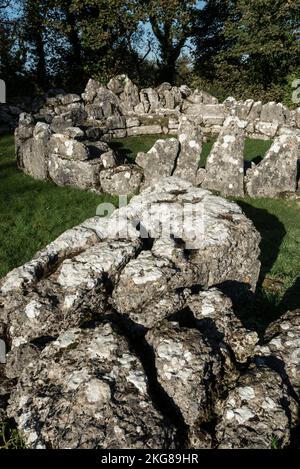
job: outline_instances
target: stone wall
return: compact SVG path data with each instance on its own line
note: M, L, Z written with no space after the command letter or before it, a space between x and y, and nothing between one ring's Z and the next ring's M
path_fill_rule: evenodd
M300 372L299 359L300 311L288 313L269 327L263 338L242 322L239 308L230 298L230 289L240 287L240 299L249 302L259 276L259 233L237 204L216 196L179 178L162 179L131 200L128 206L116 211L107 219L95 217L64 233L26 264L10 272L0 283L0 337L7 345L6 363L0 369L1 388L0 411L1 420L13 418L28 448L152 449L249 448L271 449L274 444L283 449L295 441L295 430L299 422ZM157 223L163 215L169 230Z
M220 104L217 99L204 92L197 89L192 91L188 86L174 87L167 83L162 84L157 89L149 88L140 90L126 75L120 75L110 81L106 87L100 85L96 80L89 80L83 95L67 94L61 90L51 90L46 96L35 101L33 108L33 115L36 122L43 121L50 124L54 133L68 127L85 123L90 129L90 133L97 132L106 138L150 134L177 134L181 114L195 116L206 134L218 134L227 117L232 115L247 122L246 133L259 138L273 138L279 135L282 127L300 129L300 108L292 111L280 103L271 102L266 104L249 99L245 101L237 101L233 98L229 98Z
M153 179L153 175L177 175L197 185L216 190L225 195L240 196L244 195L274 197L286 192L296 192L298 183L297 166L299 157L300 109L291 111L280 103L264 103L251 101L239 102L230 97L220 105L216 98L198 90L192 91L187 86L173 87L166 82L155 89L150 88L139 90L126 75L121 75L111 80L106 87L91 79L82 95L53 92L44 99L37 112L21 115L16 134L16 151L19 168L37 179L52 179L57 185L68 185L88 190L109 192L113 194L135 193ZM157 142L148 155L138 155L137 165L130 164L110 149L109 143L112 138L122 138L148 134L163 134L177 137L173 143ZM243 155L245 138L249 136L260 139L274 139L274 144L264 160L256 167L253 163L250 169L245 167ZM211 134L219 136L209 156L206 169L198 169L198 161L205 138Z

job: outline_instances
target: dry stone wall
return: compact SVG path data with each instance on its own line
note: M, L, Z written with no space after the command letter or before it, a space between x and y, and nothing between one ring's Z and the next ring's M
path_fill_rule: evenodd
M300 109L291 111L280 103L263 103L250 100L239 102L230 97L221 105L214 97L198 90L192 91L187 86L173 87L166 82L155 89L139 90L126 75L122 75L112 79L105 88L94 80L89 80L85 92L81 95L59 93L47 98L36 114L21 114L16 134L16 149L18 165L25 172L38 179L50 179L59 185L70 185L86 190L109 192L113 194L134 194L159 177L175 175L195 184L231 196L276 197L284 193L294 193L298 187L298 169L300 133ZM124 160L108 146L113 137L121 138L147 134L166 134L174 138L167 143L159 140L147 154L139 154L135 165ZM244 142L250 136L257 138L274 140L272 147L261 163L246 168L244 162ZM217 140L208 158L206 168L199 169L198 165L202 147L208 134L217 134Z

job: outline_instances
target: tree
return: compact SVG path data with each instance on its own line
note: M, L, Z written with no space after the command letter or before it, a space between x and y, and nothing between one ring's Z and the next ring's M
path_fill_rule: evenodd
M297 28L299 28L300 15L299 0L238 0L234 16L227 24L226 36L234 44L228 54L229 60L236 60L248 73L248 77L252 77L254 83L262 86L263 90L268 90L272 85L283 84L288 74L293 71L299 60L300 44L297 38Z
M24 0L23 8L24 10L23 23L24 37L27 42L29 51L32 58L31 62L35 69L36 75L36 79L38 86L44 89L48 86L48 76L46 62L45 39L44 34L46 23L46 18L48 6L47 1L43 2L35 0Z
M128 47L129 42L133 34L137 31L140 18L140 12L138 0L111 0L108 2L105 0L72 0L71 12L76 13L77 17L77 24L80 30L85 71L90 75L96 78L103 78L122 71L122 66L133 54L137 59L137 54Z
M299 21L300 17L299 0L236 0L236 2L227 2L229 7L224 16L220 15L221 20L219 23L216 18L211 23L212 29L207 29L207 40L201 43L201 37L197 41L197 69L199 73L215 83L219 83L222 88L227 90L227 94L235 94L237 98L252 97L268 100L282 100L288 75L299 68ZM221 2L208 1L212 6Z
M8 14L7 8L9 7L11 2L7 1L0 1L0 77L7 83L7 92L9 96L16 94L22 89L27 89L28 81L26 84L24 79L25 75L26 53L25 46L22 35L22 28L19 21Z
M195 68L202 77L212 81L216 73L214 58L221 53L225 53L232 45L232 41L225 37L225 27L226 23L233 14L236 4L236 0L207 0L203 8L198 13L193 32L193 42L195 46Z
M141 2L146 13L146 17L150 23L154 34L159 44L160 58L159 64L160 70L160 81L167 81L174 84L176 79L176 63L185 45L192 34L197 11L198 11L197 0L190 0L186 1L176 0L150 0Z

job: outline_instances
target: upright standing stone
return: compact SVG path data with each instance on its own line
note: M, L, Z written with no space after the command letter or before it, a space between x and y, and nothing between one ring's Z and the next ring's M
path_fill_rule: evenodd
M23 148L23 164L24 172L29 175L38 180L46 180L48 177L48 146L51 135L50 125L40 122L36 124L36 125L33 131L33 138L27 141Z
M297 188L297 162L299 155L299 142L296 135L280 135L275 141L260 164L249 170L246 177L246 189L249 196L254 197L275 197L284 192L295 192Z
M246 122L240 120L236 117L228 117L225 122L221 132L208 158L206 168L206 176L204 181L202 187L209 189L218 191L224 195L235 196L244 196L244 156L245 130Z
M180 151L175 170L174 175L190 182L196 185L197 173L202 150L203 134L201 127L194 118L184 116L181 120L178 133L180 145Z
M155 181L164 177L171 176L179 150L179 143L177 139L173 138L172 139L162 140L157 140L153 147L152 147L148 153L139 152L135 162L144 169L145 186L149 185Z

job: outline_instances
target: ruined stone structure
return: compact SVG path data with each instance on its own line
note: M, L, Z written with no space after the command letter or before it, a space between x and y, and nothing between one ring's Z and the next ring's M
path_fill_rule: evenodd
M192 90L185 86L173 87L165 82L159 88L139 90L125 74L112 79L105 88L94 80L90 80L82 96L59 92L50 94L40 107L35 103L35 112L21 114L16 134L16 149L18 165L23 171L38 179L50 179L58 185L67 185L97 192L107 192L113 194L134 194L160 177L175 175L204 188L211 189L229 196L276 197L284 193L295 193L298 187L298 168L300 136L300 108L292 112L281 104L272 103L264 104L250 100L239 102L230 97L222 104L206 93ZM170 136L170 140L159 140L147 154L139 154L135 164L130 164L108 146L111 139L146 134L162 134ZM249 136L262 139L273 139L274 143L262 163L246 168L244 161L244 141ZM218 137L209 157L205 169L198 167L202 146L208 134Z
M260 341L257 333L243 325L228 294L231 284L254 291L259 275L259 234L237 205L174 176L152 183L126 207L116 211L108 218L95 217L66 232L40 252L28 263L10 272L0 283L0 336L7 344L6 366L0 369L1 388L0 415L14 418L28 448L271 448L274 442L284 448L291 443L293 429L299 424L300 330L300 313L289 313L271 325ZM178 148L173 141L172 150L175 154Z
M242 321L234 295L247 302L255 290L260 272L259 251L260 237L253 224L236 204L213 194L210 190L229 196L274 197L297 190L297 166L299 158L299 110L291 111L277 103L237 102L231 98L220 104L210 95L184 87L176 88L166 83L155 89L140 90L124 75L110 81L106 88L90 79L83 96L54 93L31 113L22 113L16 131L16 154L19 168L34 178L97 192L135 195L128 206L115 211L109 218L94 217L67 231L37 254L31 261L11 272L0 281L0 338L7 345L6 363L0 366L0 419L13 418L28 448L182 448L258 448L287 447L294 442L294 430L299 428L300 370L300 311L287 312L260 337ZM138 154L134 165L109 148L111 138L146 134L170 134L170 139L158 139L150 152ZM274 139L271 148L259 164L244 168L244 139L250 135ZM216 134L217 138L204 169L198 165L203 142L208 133Z

